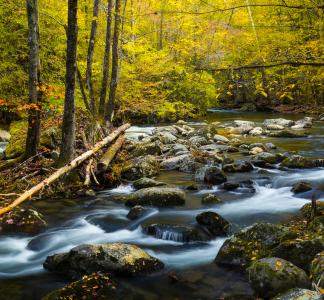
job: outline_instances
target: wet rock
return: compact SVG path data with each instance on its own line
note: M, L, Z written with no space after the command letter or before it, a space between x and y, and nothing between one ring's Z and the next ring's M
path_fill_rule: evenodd
M176 155L180 153L188 152L188 150L186 146L182 144L174 144L176 145L172 145L172 147L170 151L172 155L173 154Z
M203 167L204 165L203 163L197 162L192 159L188 159L188 160L183 161L178 168L180 172L183 172L193 174L199 169Z
M315 239L310 239L300 240L302 239L284 241L279 245L272 250L273 256L279 257L288 260L306 271L308 271L311 262L317 253L324 251L324 239L320 238L313 238Z
M306 192L312 190L312 184L310 182L300 181L302 182L298 182L293 185L291 191L296 194Z
M288 239L290 235L289 230L283 226L265 223L257 223L234 234L230 239L226 240L215 258L215 263L226 266L241 267L245 266L252 262L254 259L266 257L271 254L271 249L278 245L280 242Z
M297 155L294 155L294 156L284 159L281 164L282 167L293 168L304 169L309 168L313 168L317 167L316 161L312 159Z
M213 167L206 167L202 169L203 175L203 181L209 184L215 184L215 185L223 183L227 181L227 179L223 171L217 167L215 166L211 166ZM197 172L202 170L201 169L197 171Z
M260 127L256 127L252 129L249 133L250 135L255 136L259 136L263 134L263 129Z
M256 155L264 152L263 148L259 147L253 147L249 152L250 155Z
M222 187L223 187L224 190L231 191L236 189L239 188L240 185L237 183L231 182L227 182L225 183L224 183Z
M274 154L266 152L264 152L255 156L252 161L253 164L257 163L259 161L273 165L281 162L286 158L284 155L277 153L279 154Z
M44 219L42 215L35 210L31 209L23 209L18 207L0 217L0 232L7 233L19 233L36 234L40 232L46 228L47 224Z
M134 150L130 153L135 157L146 155L160 155L162 152L161 146L159 142L152 142L154 143L148 142L150 143L140 143L136 144Z
M9 132L0 128L0 142L8 142L10 140L11 136Z
M213 151L217 153L221 152L225 152L229 150L231 148L235 148L233 147L232 147L224 145L210 144L205 145L198 148L201 150L208 151Z
M148 214L151 210L149 208L141 206L142 205L137 205L133 207L132 207L127 215L127 218L131 220L136 220L141 218Z
M322 298L321 294L317 293L316 291L312 291L307 289L295 288L294 288L282 293L281 293L270 300L321 300Z
M276 149L277 147L272 143L266 143L265 145L267 149L271 150L272 149Z
M208 143L207 139L205 137L199 136L194 136L189 139L190 144L191 144L198 147L203 145L207 145Z
M268 119L264 120L263 124L266 128L269 125L278 125L282 126L287 127L293 126L295 123L294 121L281 118L276 118L278 119Z
M197 191L198 189L198 185L196 183L192 183L190 184L185 188L188 190L193 191Z
M301 209L301 211L304 217L308 219L310 219L310 218L312 214L312 204L310 203L306 203ZM318 200L316 202L316 210L317 216L321 216L324 215L324 201Z
M264 127L268 130L274 131L273 130L275 131L278 130L284 130L285 128L284 126L276 124L269 124Z
M134 182L133 183L133 187L137 190L145 188L153 187L164 186L165 184L165 183L151 179L151 178L144 177L139 179Z
M161 162L161 167L167 170L175 170L179 168L182 163L192 160L192 156L189 154L183 154L185 155L181 155L166 159L165 160Z
M200 214L196 216L196 220L198 224L206 228L213 236L217 236L226 235L229 233L230 229L230 223L221 216L214 212L208 211Z
M295 125L291 126L291 129L298 129L296 130L300 129L311 128L313 124L313 118L308 117L304 117L306 118L299 120L295 122Z
M309 288L311 285L307 275L304 271L296 266L290 262L276 257L269 258L265 258L255 261L248 269L250 282L252 287L257 295L265 298L269 298L275 296L280 293L285 291L288 289L297 287L302 288Z
M220 203L222 202L216 195L212 194L207 194L203 196L201 202L203 205L207 205Z
M120 286L115 279L113 279L111 275L107 273L96 272L88 275L83 276L82 279L71 283L60 289L54 291L45 296L42 300L52 300L75 299L91 300L94 299L126 299L131 291L125 289Z
M122 171L122 178L129 180L134 181L143 177L152 177L156 175L160 172L160 165L156 158L155 157L150 155L145 155L147 156L135 158L131 160L128 161L127 164Z
M225 137L221 135L215 134L217 135L214 135L213 139L215 142L228 143L229 143L229 139L228 139Z
M298 138L308 136L304 133L298 132L287 129L283 129L285 130L281 130L273 132L268 133L268 136L273 137L293 138Z
M157 135L162 143L165 144L172 144L176 142L177 141L177 137L171 133L167 131L162 131L164 132L159 132Z
M178 188L158 187L148 188L142 189L138 191L127 197L126 205L132 207L137 205L152 206L161 207L172 206L185 205L185 193Z
M223 164L222 170L225 172L231 173L240 172L249 172L253 170L254 169L253 165L249 162L245 161L237 163L230 164L224 165Z
M311 263L310 268L310 272L312 280L319 288L324 289L324 251L318 253L315 257Z
M194 241L210 241L213 237L209 232L198 226L192 225L182 225L160 224L152 224L144 228L146 233L155 237L159 239L176 241L177 242L182 242L186 243Z
M49 271L64 275L73 279L77 279L86 274L90 274L94 272L111 272L123 275L135 275L151 273L160 270L164 267L163 263L157 259L151 256L146 252L137 246L128 244L116 243L107 243L109 244L89 245L82 245L72 248L69 252L57 254L47 257L44 263L44 268Z

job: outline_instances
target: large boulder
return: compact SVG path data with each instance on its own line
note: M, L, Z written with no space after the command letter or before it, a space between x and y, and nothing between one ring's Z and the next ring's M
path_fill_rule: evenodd
M77 279L86 274L90 274L94 272L111 272L123 275L134 275L151 273L155 271L160 270L164 267L163 263L157 259L151 256L146 252L137 246L128 244L114 243L108 243L110 244L88 245L82 245L72 248L69 252L57 254L47 257L44 263L44 268L49 271L64 275L73 279Z
M161 187L153 187L151 188L145 188L138 191L134 193L126 198L126 205L132 207L136 205L149 206L163 207L172 206L185 205L185 193L181 190L177 188Z
M19 233L36 234L40 232L46 228L47 224L44 219L44 217L40 213L35 210L31 209L24 209L18 207L0 217L0 232L7 233Z
M313 124L313 118L309 117L305 117L304 119L299 120L295 122L295 125L291 126L291 129L298 129L296 130L300 129L311 128Z
M289 168L304 169L309 168L313 168L317 167L316 160L298 155L294 155L290 157L283 160L281 164L281 166Z
M310 271L311 277L314 283L322 289L324 289L324 251L323 251L319 253L315 256L315 257L311 264L310 269Z
M165 184L165 183L151 179L152 178L143 177L133 182L133 187L137 190L145 188L153 187L164 186Z
M294 121L281 118L276 118L278 119L268 119L264 120L263 125L264 126L267 128L267 126L272 125L278 125L282 126L287 127L293 126L295 123Z
M264 152L257 155L253 158L252 163L259 166L262 164L265 165L265 164L269 164L271 165L279 163L285 159L285 156L281 154L273 154L268 152Z
M134 157L137 157L147 155L159 155L162 153L162 149L160 143L158 142L150 142L146 143L141 143L135 144L135 148L134 149L131 153Z
M321 294L315 291L310 290L306 289L296 288L294 288L279 294L270 300L321 300L322 298Z
M288 229L282 226L273 224L263 223L257 223L236 233L223 244L215 259L215 263L226 266L243 267L249 264L254 260L258 258L262 258L271 255L271 249L278 245L283 240L288 239L290 234Z
M299 287L300 288L307 288L311 287L310 281L306 273L301 269L296 266L290 262L279 258L273 257L268 258L264 258L256 261L248 268L249 277L251 285L257 295L261 297L268 298L272 297L291 288Z
M217 213L210 211L205 212L201 213L195 217L198 224L204 227L209 231L211 235L215 236L219 236L226 235L229 233L230 229L230 223Z
M160 172L160 165L156 158L155 157L150 155L146 155L146 156L135 158L131 160L129 160L124 168L123 167L122 174L122 178L125 179L134 181L143 177L152 177L156 175Z
M179 168L184 162L192 161L193 160L191 155L189 154L185 154L181 155L173 157L166 159L161 162L161 167L167 170L175 170Z
M196 172L196 178L201 179L205 182L209 184L213 184L214 185L223 183L227 181L227 179L223 171L217 167L216 166L212 166L210 167L204 167Z
M202 136L192 136L189 140L190 144L191 144L198 147L204 145L208 144L208 142L206 138Z
M166 240L170 240L178 242L186 243L196 241L208 241L213 239L213 235L212 235L202 227L194 225L184 225L162 224L152 224L145 227L144 230L147 234L154 236L156 238Z
M241 162L230 164L223 165L222 170L225 172L231 173L240 172L249 172L253 170L254 169L253 165L250 162L244 161L242 162Z
M156 135L158 136L160 141L164 144L172 144L176 142L177 141L177 137L171 133L167 131L164 131L160 132Z
M297 266L308 272L310 264L318 252L324 251L324 240L321 236L321 238L307 239L297 239L289 240L281 242L278 246L273 249L272 252L273 256L279 257L288 260L293 263Z
M179 155L184 154L189 152L186 146L182 144L176 144L172 145L172 146L170 150L170 154L175 155Z
M302 193L312 190L312 184L310 182L302 181L300 182L296 182L298 183L293 184L291 191L296 194L301 193Z
M144 207L140 205L135 205L137 206L132 207L127 215L127 218L131 220L136 220L141 218L150 213L151 209L147 207Z

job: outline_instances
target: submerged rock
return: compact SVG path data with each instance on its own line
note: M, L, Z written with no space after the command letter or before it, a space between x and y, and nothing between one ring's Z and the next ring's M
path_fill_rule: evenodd
M132 207L136 205L151 206L163 207L170 206L185 205L185 193L181 190L177 188L159 187L153 187L151 188L145 188L138 191L134 193L126 198L126 205Z
M265 298L269 298L275 296L279 293L286 291L288 289L297 287L302 288L310 288L311 286L310 281L306 273L301 269L296 266L290 262L276 257L272 257L270 258L265 258L255 261L248 269L250 282L252 287L257 295Z
M311 277L313 281L316 285L322 289L324 289L324 250L316 255L310 266L310 271Z
M312 184L310 182L300 181L302 182L295 183L292 187L291 191L296 194L299 193L308 192L306 191L312 190Z
M133 187L137 190L145 188L153 187L164 186L165 184L165 183L158 181L145 177L139 179L134 182L133 183Z
M247 265L257 258L262 258L271 254L271 249L278 245L282 241L288 238L290 234L288 229L282 226L273 224L263 223L257 223L236 233L223 244L215 259L215 263L226 266L242 267Z
M201 202L202 204L207 205L221 203L223 202L215 195L213 194L207 194L203 196Z
M224 190L231 191L236 189L239 188L240 184L232 182L228 182L224 183L222 187L223 187Z
M306 289L296 288L294 288L282 293L281 293L270 300L321 300L322 298L321 294L315 291L313 291Z
M7 233L20 233L35 234L40 232L46 228L47 224L44 219L42 215L35 210L31 209L23 209L18 207L14 209L6 214L0 217L0 232Z
M216 236L228 235L230 228L230 223L221 216L214 212L208 211L200 214L196 216L196 220L198 224L204 227L209 231L211 235Z
M201 227L193 225L183 225L161 224L152 224L144 228L145 232L150 235L154 236L154 237L159 239L168 240L185 243L196 241L209 241L214 237L209 232L205 230Z
M137 246L128 244L114 243L109 244L89 245L82 245L72 248L69 252L57 254L47 257L44 263L44 268L50 271L67 276L73 279L77 279L86 274L90 274L94 272L111 272L123 275L134 275L151 273L160 270L164 267L163 263L157 259L151 256L146 252Z
M144 207L140 205L135 205L137 206L132 207L127 215L127 218L131 220L136 220L141 218L148 214L151 210L150 208Z

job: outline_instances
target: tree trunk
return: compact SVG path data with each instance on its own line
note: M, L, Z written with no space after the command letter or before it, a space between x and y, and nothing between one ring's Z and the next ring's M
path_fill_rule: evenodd
M159 33L159 37L158 50L162 50L163 48L163 35L164 19L164 0L161 0L160 18L160 24Z
M91 157L103 147L114 140L122 133L130 127L130 124L125 124L114 131L108 136L104 139L96 144L91 150L89 150L76 158L72 161L67 163L66 165L59 169L50 176L29 190L25 192L19 197L15 200L9 205L0 209L0 216L10 211L17 206L23 202L31 198L35 194L40 191L44 188L48 186L62 176L67 173L74 169L87 159ZM74 0L68 0L72 2L76 0Z
M92 72L92 67L94 51L96 38L97 27L98 19L98 15L100 0L94 0L93 11L93 15L91 29L87 59L86 81L86 82L90 100L90 109L93 115L95 115L96 111L95 105L95 101L93 93Z
M103 73L101 91L100 96L99 111L99 115L104 116L107 96L107 90L109 73L110 65L111 40L112 14L113 0L108 0L107 22L106 27L106 32L105 51L103 65Z
M81 93L85 106L88 111L91 111L90 108L89 104L84 87L82 78L81 73L78 67L77 68L77 78L78 80Z
M30 52L29 55L29 104L33 105L29 110L28 123L28 127L26 143L26 148L24 156L24 159L26 159L35 155L36 155L40 137L40 108L38 104L40 97L40 92L38 91L40 71L39 44L39 33L38 10L38 0L27 0L28 27L29 31L28 35Z
M117 85L118 81L118 64L119 40L121 20L120 19L120 14L121 0L116 0L115 5L115 19L114 32L112 50L112 69L110 87L109 99L107 107L106 116L106 121L111 122L112 122L114 114L115 102Z
M65 97L64 112L62 130L62 140L61 144L60 155L57 163L59 166L63 165L72 160L75 150L75 101L76 69L77 45L77 14L78 0L68 0L68 17L67 40L66 67Z

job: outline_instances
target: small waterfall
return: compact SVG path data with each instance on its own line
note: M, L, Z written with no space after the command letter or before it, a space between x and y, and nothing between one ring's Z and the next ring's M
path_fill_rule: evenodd
M185 238L183 233L182 232L178 232L175 230L165 230L161 228L157 227L155 233L155 237L159 239L165 240L169 240L177 242L185 242Z

